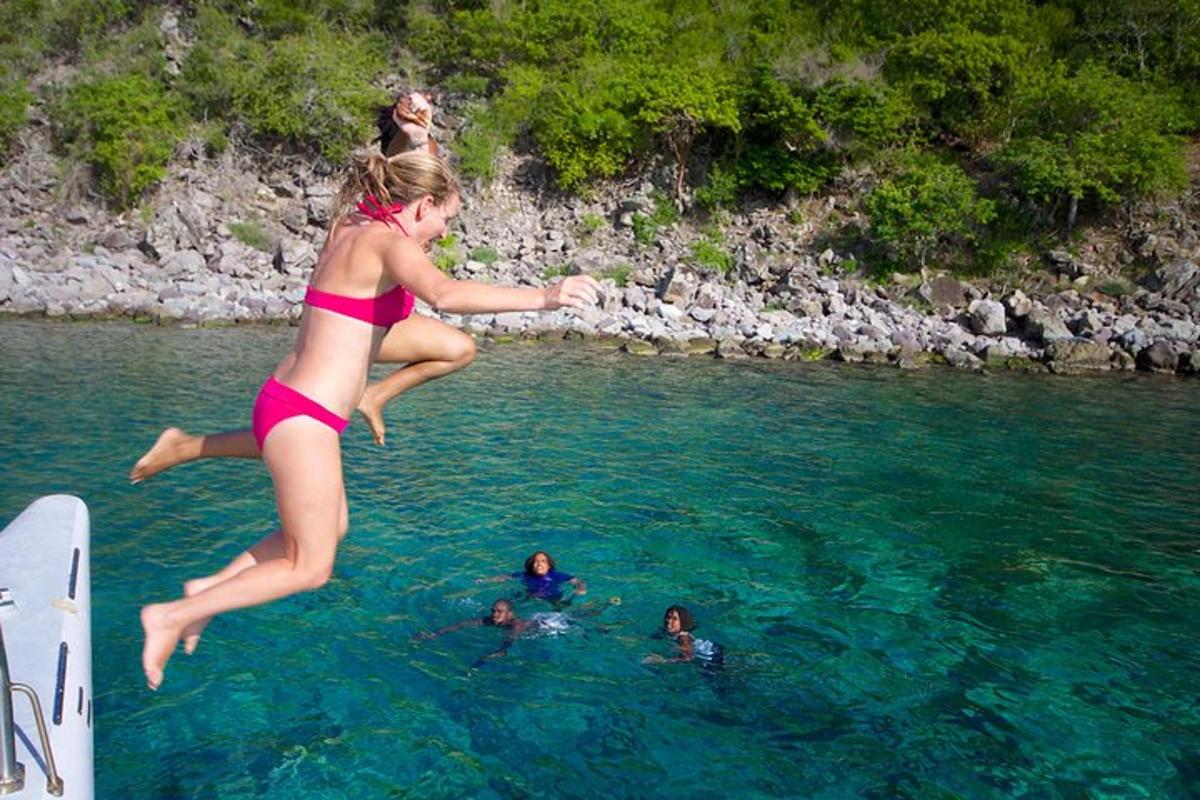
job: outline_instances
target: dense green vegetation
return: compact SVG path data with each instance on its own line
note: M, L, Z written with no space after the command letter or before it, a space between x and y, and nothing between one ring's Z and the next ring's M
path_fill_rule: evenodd
M197 136L217 150L230 138L297 150L335 163L371 136L371 109L388 98L382 88L385 73L441 85L471 98L467 122L453 147L465 172L487 178L505 147L531 146L544 157L565 189L576 190L664 158L672 166L674 199L718 215L752 192L782 198L834 189L846 174L872 175L863 204L873 261L880 267L912 268L932 260L953 265L986 250L991 267L1039 237L1065 235L1082 215L1099 215L1129 200L1174 193L1186 184L1185 137L1200 132L1200 0L440 0L386 3L381 0L217 0L172 4L179 30L162 25L161 5L130 0L0 0L0 14L10 21L0 36L0 155L26 122L30 78L64 59L78 67L70 83L41 85L63 152L93 165L98 187L117 205L130 205L161 176L177 140ZM666 221L649 213L635 219L641 239L649 241Z

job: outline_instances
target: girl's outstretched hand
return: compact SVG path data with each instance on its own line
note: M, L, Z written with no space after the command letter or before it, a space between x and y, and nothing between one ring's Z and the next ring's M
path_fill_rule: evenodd
M578 275L569 277L546 288L545 310L553 310L566 306L578 308L596 304L598 298L599 284L591 275Z

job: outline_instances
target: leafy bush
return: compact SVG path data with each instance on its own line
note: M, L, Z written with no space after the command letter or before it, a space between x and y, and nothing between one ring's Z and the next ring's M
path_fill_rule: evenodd
M491 80L486 76L467 73L459 73L448 77L442 82L442 86L450 91L473 95L486 95Z
M71 146L74 152L93 167L101 192L120 208L126 208L134 204L143 191L162 179L181 132L180 113L176 103L160 84L142 75L132 74L85 79L73 85L57 98L52 112L60 141Z
M654 223L650 216L642 213L635 213L632 218L632 225L635 241L642 246L648 246L654 242L657 236L659 226Z
M291 34L269 43L245 35L231 19L210 9L202 9L196 20L197 41L184 64L179 89L191 102L196 114L240 122L253 133L266 140L280 140L314 150L333 163L343 162L353 148L373 137L373 111L390 100L385 91L373 86L368 78L385 70L387 49L385 39L376 35L341 33L318 26L304 34Z
M721 246L721 244L708 238L703 238L692 245L691 250L692 258L698 265L712 269L722 275L727 274L732 266L732 259L728 251Z
M589 212L582 216L581 221L584 231L589 234L594 233L605 227L606 223L605 218L597 214Z
M274 244L272 239L262 226L261 222L254 220L243 222L231 222L228 227L235 238L247 245L263 252L271 252Z
M469 258L478 262L489 265L496 262L500 257L498 252L493 247L477 247L470 251Z
M1176 105L1149 86L1119 76L1099 64L1087 64L1072 75L1062 65L1031 75L1019 88L1014 99L1012 135L996 160L1008 169L1017 187L1032 199L1049 206L1051 213L1068 201L1068 225L1072 224L1078 203L1088 197L1102 204L1113 204L1129 197L1182 188L1188 179L1181 142L1174 134L1185 121Z
M28 107L33 98L26 88L23 81L0 81L0 158L5 156L11 143L19 132L24 126L27 119Z
M739 185L737 173L721 162L714 162L708 169L705 184L696 188L694 195L697 202L701 207L711 212L733 206L738 197Z
M874 238L882 244L888 256L902 261L915 260L923 267L930 255L941 245L953 242L973 241L980 227L991 221L995 214L994 202L978 197L975 183L961 168L926 154L909 153L900 159L897 172L873 190L864 202Z
M604 272L600 277L611 278L617 287L623 288L627 286L633 270L632 266L626 263L622 263L613 266Z

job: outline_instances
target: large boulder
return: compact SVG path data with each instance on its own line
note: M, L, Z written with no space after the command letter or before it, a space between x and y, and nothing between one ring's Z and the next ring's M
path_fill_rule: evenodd
M1157 269L1147 282L1148 288L1168 299L1186 302L1200 293L1200 268L1194 260L1178 260Z
M998 336L1006 333L1006 317L1004 305L994 300L985 299L972 301L968 308L968 318L971 329L978 335Z
M1046 361L1051 370L1057 373L1069 373L1083 371L1110 370L1112 365L1112 350L1104 344L1084 339L1071 339L1051 342L1046 349Z
M918 290L920 296L937 309L950 308L961 308L967 304L968 290L967 286L953 278L948 276L938 276L922 284Z
M1136 359L1137 368L1141 370L1159 373L1173 373L1177 370L1179 362L1179 355L1171 344L1165 340L1158 340L1138 352Z
M1069 339L1073 338L1070 331L1060 317L1054 312L1039 306L1035 306L1029 310L1025 320L1025 331L1027 336L1034 341L1044 346L1056 341Z
M661 283L658 295L663 301L683 307L691 304L692 300L695 296L698 282L694 275L676 267L671 270Z

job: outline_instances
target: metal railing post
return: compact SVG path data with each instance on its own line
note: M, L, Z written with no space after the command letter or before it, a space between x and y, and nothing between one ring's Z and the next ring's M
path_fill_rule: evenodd
M14 683L10 680L2 627L0 627L0 795L13 794L24 787L24 766L15 760L15 725L12 713L12 691L18 691L26 695L31 704L41 744L47 777L47 792L56 797L63 794L63 782L57 771L51 748L48 731L40 703L35 691L27 685Z
M12 708L12 685L9 674L2 627L0 627L0 794L11 794L21 790L24 785L24 767L16 760L15 741L15 727Z

